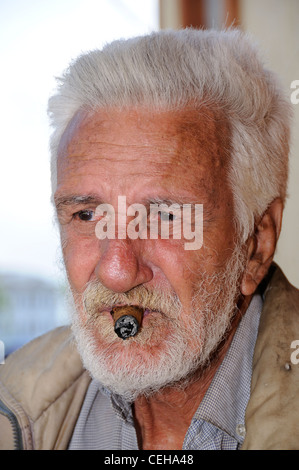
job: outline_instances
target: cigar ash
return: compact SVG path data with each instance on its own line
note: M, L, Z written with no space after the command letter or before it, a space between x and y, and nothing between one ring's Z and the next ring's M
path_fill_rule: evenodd
M142 308L135 306L122 306L113 308L110 312L113 318L114 322L114 330L117 335L122 339L126 339L135 336L139 332L141 325L142 319L144 312Z

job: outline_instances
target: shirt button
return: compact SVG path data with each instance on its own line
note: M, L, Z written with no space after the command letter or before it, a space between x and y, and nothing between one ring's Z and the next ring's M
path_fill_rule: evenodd
M246 433L246 429L244 425L242 424L238 424L236 428L236 430L237 434L241 437L245 437Z

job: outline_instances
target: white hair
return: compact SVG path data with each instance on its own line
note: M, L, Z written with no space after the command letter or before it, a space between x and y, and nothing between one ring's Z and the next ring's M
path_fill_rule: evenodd
M62 136L73 117L82 109L91 112L101 108L138 106L145 105L151 109L180 110L191 104L198 109L204 104L221 111L227 120L230 131L230 157L228 177L234 196L236 228L244 242L254 227L255 220L262 215L273 200L279 196L285 202L288 173L288 160L290 133L291 105L278 84L276 76L265 68L255 45L247 35L235 29L222 31L185 29L178 31L166 30L127 40L117 40L100 49L82 55L74 61L60 79L57 93L49 99L49 114L54 130L50 142L52 157L52 187L54 192L56 184L56 164L58 147Z

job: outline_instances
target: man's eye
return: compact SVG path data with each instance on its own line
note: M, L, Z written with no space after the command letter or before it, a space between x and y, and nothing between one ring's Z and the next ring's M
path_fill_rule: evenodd
M163 211L159 212L160 217L161 221L167 222L171 222L173 221L175 217L173 213L169 212L161 212Z
M90 210L82 210L73 215L75 216L74 217L82 221L93 221L94 215L94 211Z

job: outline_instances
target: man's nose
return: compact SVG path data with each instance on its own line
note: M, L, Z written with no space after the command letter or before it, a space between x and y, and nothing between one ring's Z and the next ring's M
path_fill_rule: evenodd
M136 248L136 241L126 239L124 240L106 240L102 247L100 259L96 268L96 274L100 282L109 289L115 292L126 292L135 287L150 281L153 277L153 273L151 268L143 259L143 258Z

